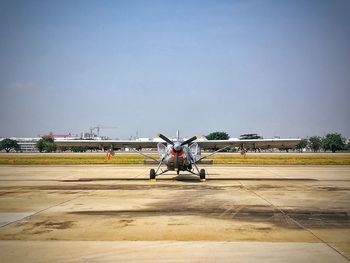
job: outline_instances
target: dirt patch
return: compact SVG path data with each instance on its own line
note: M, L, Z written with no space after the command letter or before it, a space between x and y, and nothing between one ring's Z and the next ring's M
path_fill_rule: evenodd
M4 192L0 192L0 196L4 196L9 195L18 194L18 192L14 191L2 191Z
M257 177L251 178L244 177L236 178L238 177L229 178L216 177L212 178L207 178L207 181L291 181L293 182L298 181L302 182L307 181L318 181L317 179L309 178L267 178L265 177L261 178ZM142 181L144 182L148 180L147 178L122 178L118 177L120 178L85 178L73 179L61 180L61 182L84 182L105 181ZM174 178L157 178L157 181L173 181L194 182L198 182L198 177L192 177L188 175L184 176L180 175ZM217 175L212 173L211 173L210 176Z
M350 191L350 188L348 187L343 187L327 186L317 186L317 188L316 186L317 190L332 191Z
M211 190L223 190L227 187L219 186L215 186L202 184L190 185L184 185L162 184L139 185L129 184L106 185L92 184L75 184L73 185L67 184L63 185L55 185L33 186L26 186L16 187L16 190L20 191L23 190L61 190L68 191L91 190L152 190L156 189L173 190L196 190L200 189ZM0 190L14 189L9 187L0 187ZM243 188L240 186L233 186L237 188Z
M54 185L28 186L4 187L0 187L0 195L16 194L20 190L22 194L36 190L65 191L64 194L74 194L78 191L85 190L151 190L157 189L166 190L210 190L217 191L231 189L245 189L245 187L241 185L220 185L218 186L198 183L198 184L159 184L108 184L70 184ZM311 186L303 185L288 185L290 186L280 185L260 184L258 185L251 185L247 188L250 190L271 190L276 189L286 191L298 191L301 189L305 190L334 191L350 191L350 188L346 187L324 186L315 185Z
M44 230L38 230L32 233L35 235L45 234L48 233L52 232L52 230L48 229Z
M295 228L301 228L295 221L305 226L319 228L328 228L332 227L337 228L346 228L350 227L350 218L346 211L338 210L323 210L301 209L285 209L280 211L268 206L247 206L243 207L239 206L235 207L233 206L227 209L219 207L197 207L193 208L187 207L172 207L154 208L139 210L120 210L80 211L70 212L70 214L93 216L124 217L128 218L165 216L189 216L187 215L215 218L225 220L238 220L256 222L265 222L272 223L280 227Z
M249 178L245 177L237 178L238 177L230 178L224 178L216 177L214 178L207 178L208 181L289 181L294 182L298 181L302 182L309 181L318 181L317 179L309 178L274 178L260 177Z
M48 229L67 229L73 226L73 221L50 221L47 220L43 221L37 222L32 225L35 227L42 227Z

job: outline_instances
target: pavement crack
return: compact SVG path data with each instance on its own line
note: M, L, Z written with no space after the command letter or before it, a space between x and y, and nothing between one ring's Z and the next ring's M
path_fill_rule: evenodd
M286 213L282 209L275 205L271 202L261 195L260 195L253 190L248 187L246 187L240 182L242 189L244 189L252 193L258 197L259 198L263 200L273 207L273 208L277 210L284 216L286 220L289 220L295 223L297 226L311 234L313 236L322 243L324 244L333 250L348 261L350 262L350 258L349 258L338 250L323 239L317 235L310 229L306 227L299 222L295 219L291 217Z
M77 199L81 197L82 195L75 197L65 201L59 203L45 208L38 211L34 213L19 219L12 221L0 226L0 228L2 228L4 227L20 221L31 217L36 215L40 213L50 209L54 207L56 207L69 202Z

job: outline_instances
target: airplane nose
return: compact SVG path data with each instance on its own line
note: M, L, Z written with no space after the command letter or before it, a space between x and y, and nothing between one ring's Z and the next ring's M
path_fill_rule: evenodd
M176 151L180 151L181 147L182 146L177 146L179 147L174 147L175 152Z
M178 152L179 151L180 151L182 147L181 148L181 144L175 143L174 148L174 150Z

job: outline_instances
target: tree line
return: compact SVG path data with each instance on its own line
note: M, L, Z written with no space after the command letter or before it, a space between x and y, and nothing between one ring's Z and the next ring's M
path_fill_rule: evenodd
M97 150L100 148L96 147L84 147L80 146L64 147L63 146L59 147L54 143L54 138L50 136L44 136L37 142L36 147L39 151L40 152L54 152L58 150L62 151L66 151L69 150L73 152L85 152L89 150Z
M350 142L346 144L346 139L339 133L329 133L323 137L317 136L312 136L308 138L301 139L300 143L296 147L301 153L305 149L309 148L312 152L318 152L322 150L325 151L329 151L334 152L342 150L350 150ZM220 132L212 132L205 136L209 140L225 140L229 139L228 133L224 132ZM240 136L240 139L263 139L263 137L256 134L244 134Z
M317 136L310 136L312 137L302 139L300 143L297 145L297 149L301 152L304 149L308 148L312 151L314 152L318 152L322 150L325 151L330 151L334 153L334 152L342 150L350 150L350 142L346 144L346 140L345 139L341 134L337 133L328 133L327 135L323 137Z
M329 151L334 152L342 150L350 150L350 142L346 143L345 138L339 133L329 133L323 137L317 136L312 136L308 138L301 139L300 143L295 147L301 152L305 149L309 149L314 152L325 151ZM36 143L36 147L39 152L54 152L58 150L65 151L69 150L75 152L85 152L88 150L97 150L97 147L62 147L58 148L54 142L54 138L50 136L44 136ZM20 151L20 146L17 141L12 139L7 138L0 141L0 151L4 150L9 153L11 150ZM209 134L205 136L208 140L228 140L230 137L228 133L224 132L216 131ZM240 136L240 139L262 139L263 137L256 134L244 134Z

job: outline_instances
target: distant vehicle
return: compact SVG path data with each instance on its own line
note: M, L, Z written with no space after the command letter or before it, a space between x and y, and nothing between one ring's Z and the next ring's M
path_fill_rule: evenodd
M178 175L181 170L199 176L201 181L205 181L206 177L205 170L197 168L200 161L229 147L239 147L244 154L248 148L285 148L295 148L301 139L257 139L235 140L212 140L200 139L194 136L186 140L180 139L179 132L177 130L177 135L175 140L172 140L160 133L158 135L163 141L159 142L155 141L118 140L62 140L58 139L54 141L57 146L73 147L72 146L108 147L112 150L118 148L128 148L157 162L158 164L157 169L150 169L150 180L155 181L156 177L169 171L176 171ZM140 150L145 148L157 148L160 159L158 160L141 152ZM216 149L211 154L201 157L201 149ZM162 165L166 166L165 170L160 169Z

